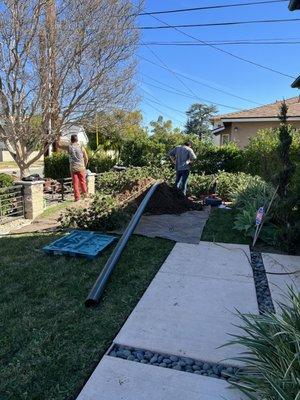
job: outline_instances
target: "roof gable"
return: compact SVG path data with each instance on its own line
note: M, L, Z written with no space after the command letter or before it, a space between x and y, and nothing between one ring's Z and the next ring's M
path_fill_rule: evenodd
M213 120L239 119L249 119L254 118L252 119L269 118L277 118L280 110L280 106L283 101L276 101L276 102L251 109L237 112L214 116ZM291 118L296 117L300 117L300 97L299 96L284 100L288 106L288 117Z

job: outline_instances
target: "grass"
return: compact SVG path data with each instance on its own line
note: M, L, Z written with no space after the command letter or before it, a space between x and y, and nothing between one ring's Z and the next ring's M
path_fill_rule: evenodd
M215 208L217 209L212 209L210 216L207 222L202 235L201 240L206 241L213 241L227 243L250 244L250 239L245 237L238 231L233 229L233 224L236 211L232 209L232 210L221 209Z
M63 211L72 204L74 204L74 201L72 200L68 200L58 204L52 205L45 209L43 213L39 216L39 219L46 219L51 217L61 211Z
M12 161L2 161L4 162L0 162L0 170L7 169L17 169L19 168L16 162ZM40 160L32 164L31 168L34 167L38 167L43 165L43 160Z
M217 209L212 209L210 216L206 224L202 235L200 240L206 241L226 243L231 243L251 245L253 240L249 237L246 237L240 232L234 229L233 230L234 219L236 214L236 210L232 209L231 210L221 209L215 208ZM255 250L263 252L269 252L281 254L285 254L279 246L273 246L265 243L259 239L255 246ZM300 254L298 250L295 254Z
M45 255L41 247L60 236L38 234L0 238L0 319L1 323L0 350L0 400L70 400L75 398L93 370L173 247L173 242L161 239L152 239L136 236L131 238L109 282L100 305L94 309L85 309L84 301L95 280L112 250L110 249L94 260Z

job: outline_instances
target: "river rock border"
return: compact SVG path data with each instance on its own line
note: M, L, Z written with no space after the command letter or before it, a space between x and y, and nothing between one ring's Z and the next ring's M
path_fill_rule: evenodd
M131 361L157 366L200 375L226 380L233 380L240 370L239 368L232 366L191 359L186 357L181 357L174 355L169 355L152 352L148 350L144 350L117 345L115 345L109 353L109 356L125 359Z
M262 257L260 252L251 250L251 263L256 291L258 306L260 314L262 314L266 312L270 312L274 313L275 311L274 305L272 299L267 277Z

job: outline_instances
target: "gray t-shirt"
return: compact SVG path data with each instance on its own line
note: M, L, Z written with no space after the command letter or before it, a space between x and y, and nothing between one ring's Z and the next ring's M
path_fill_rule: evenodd
M171 157L175 157L176 159L176 164L175 166L177 171L190 170L190 161L196 160L196 156L194 152L190 147L184 145L182 146L178 146L173 149L169 152L169 156Z
M85 166L84 161L83 152L79 144L75 143L70 145L68 150L69 154L69 159L71 171L76 172L84 171L85 170Z

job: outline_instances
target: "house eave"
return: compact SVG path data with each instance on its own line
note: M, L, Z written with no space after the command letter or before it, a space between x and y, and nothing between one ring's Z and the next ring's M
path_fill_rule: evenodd
M288 7L290 11L300 10L300 0L290 0L289 6Z
M260 118L256 117L236 118L223 118L220 120L224 123L229 122L279 122L278 116L273 116L275 117L264 117ZM291 116L293 117L288 117L288 121L300 121L300 116Z
M300 89L300 76L297 78L296 79L292 84L291 86L292 88L296 88Z
M216 136L220 134L221 132L225 130L225 126L223 125L224 126L220 126L212 130L212 133Z

